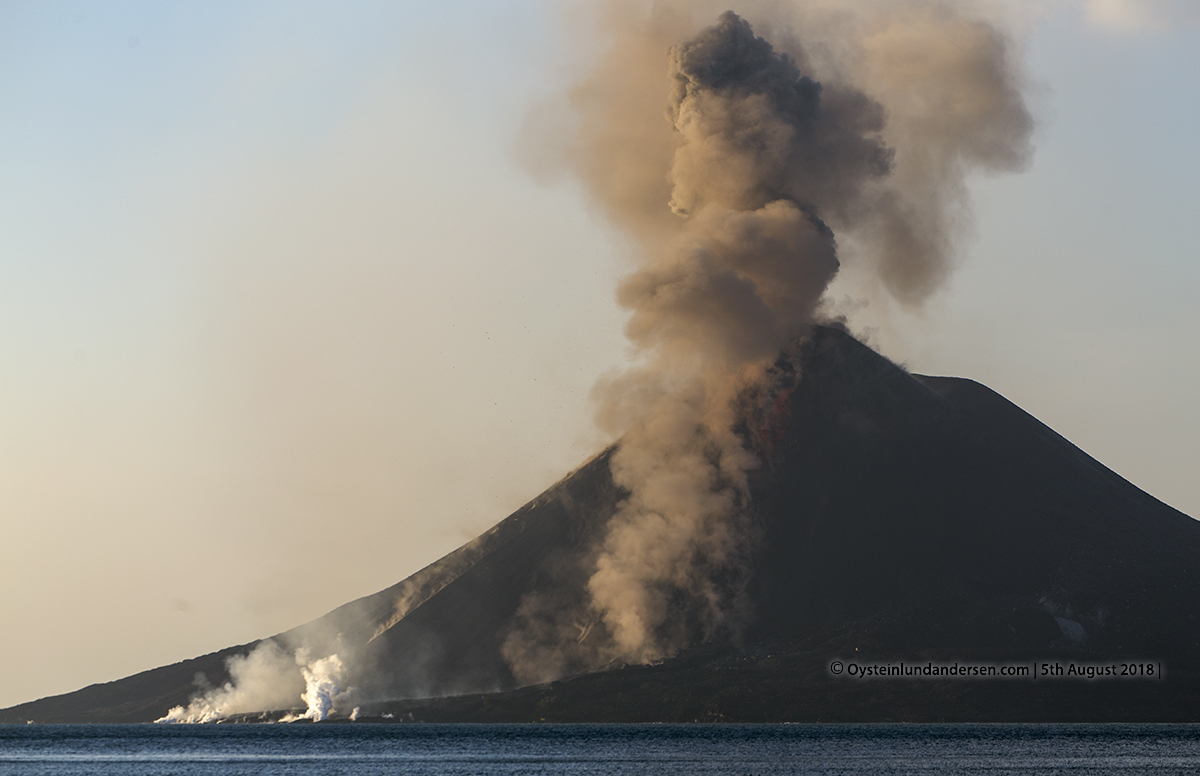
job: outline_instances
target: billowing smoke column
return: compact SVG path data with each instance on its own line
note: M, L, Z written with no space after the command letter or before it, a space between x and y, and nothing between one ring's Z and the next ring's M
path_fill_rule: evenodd
M626 332L645 358L644 365L598 390L604 413L624 410L630 396L645 403L612 461L614 479L631 493L614 518L587 589L623 659L652 661L676 651L687 637L669 611L685 610L709 634L735 615L747 544L748 471L757 461L734 430L734 398L810 323L821 294L838 269L834 237L820 213L856 201L866 182L888 173L891 155L875 135L882 126L882 110L858 92L828 90L801 73L792 58L777 53L740 18L729 11L695 39L669 49L668 68L674 84L667 112L678 139L670 170L673 187L669 205L680 221L677 237L620 285L619 301L633 312Z
M749 613L744 596L754 538L748 475L760 462L743 435L749 393L769 406L788 385L771 385L769 367L814 323L822 296L840 267L833 228L853 234L883 287L901 303L920 302L945 272L964 204L962 176L973 166L1001 170L1024 164L1031 122L1021 100L1003 36L985 22L963 18L954 6L931 3L867 5L859 16L796 10L819 33L825 77L818 83L806 52L793 39L779 52L734 12L721 13L715 24L671 46L669 38L689 26L689 5L662 4L645 25L615 13L610 46L594 72L569 95L579 125L556 161L574 170L611 219L638 239L640 267L621 282L617 298L631 313L626 333L640 357L637 366L596 386L598 422L622 438L611 463L614 481L629 492L592 557L584 614L546 615L546 602L528 599L504 648L518 680L541 681L572 668L592 668L611 662L648 662L672 655L692 640L739 627Z

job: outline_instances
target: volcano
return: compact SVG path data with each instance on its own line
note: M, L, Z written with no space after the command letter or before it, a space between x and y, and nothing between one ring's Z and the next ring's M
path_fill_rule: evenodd
M607 449L483 535L400 583L271 639L288 649L345 656L365 717L446 721L836 721L1115 721L1200 719L1200 524L1133 486L1004 398L972 380L909 374L836 327L817 327L801 351L801 378L772 418L770 450L751 480L758 534L749 591L753 617L738 633L707 639L656 665L619 665L522 688L505 658L505 643L524 600L581 597L588 575L585 559L625 494L612 482ZM0 711L0 722L138 722L154 720L198 693L198 678L217 687L230 679L227 660L255 649L256 642ZM1022 678L851 677L850 666L1027 665L1035 672ZM1078 678L1072 671L1113 665L1117 674Z

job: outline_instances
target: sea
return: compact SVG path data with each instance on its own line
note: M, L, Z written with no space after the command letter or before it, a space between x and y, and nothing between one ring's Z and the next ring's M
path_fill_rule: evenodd
M534 725L346 724L86 725L0 725L0 774L59 776L87 774L214 776L317 774L375 775L382 774L510 775L653 774L657 776L727 774L743 776L896 774L983 775L1200 774L1200 725L871 724L867 725L809 724L743 725L722 724Z

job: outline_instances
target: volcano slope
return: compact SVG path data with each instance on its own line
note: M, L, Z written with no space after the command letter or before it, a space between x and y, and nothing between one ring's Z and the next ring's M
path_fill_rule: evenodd
M999 395L971 380L910 375L837 328L818 327L802 352L802 377L788 398L775 439L751 485L759 536L751 580L752 622L735 638L710 639L658 665L612 667L561 681L520 688L502 653L522 601L580 599L588 575L587 558L623 495L610 478L608 449L474 541L391 588L342 607L313 622L272 638L283 647L344 656L368 717L441 721L886 721L1200 720L1200 524L1142 492ZM215 686L229 680L226 659L253 649L250 643L113 682L0 711L0 722L128 722L153 720L196 693L198 674ZM832 663L1020 663L1026 665L1155 664L1156 678L861 679L831 672Z

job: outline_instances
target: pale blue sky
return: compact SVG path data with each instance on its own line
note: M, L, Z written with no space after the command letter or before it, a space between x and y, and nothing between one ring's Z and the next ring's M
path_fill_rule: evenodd
M527 107L557 86L573 45L557 34L561 2L494 3L0 3L0 525L1 707L275 633L396 581L500 519L601 447L586 395L597 376L622 363L622 315L611 299L616 280L628 266L619 240L591 214L573 184L542 187L522 171L511 152ZM1200 514L1200 411L1195 401L1200 378L1200 182L1200 35L1194 25L1104 26L1071 5L1033 24L1024 41L1038 122L1034 163L1026 174L972 181L977 228L949 285L920 314L858 319L884 353L916 370L977 378L1006 395L1144 489L1192 515Z

